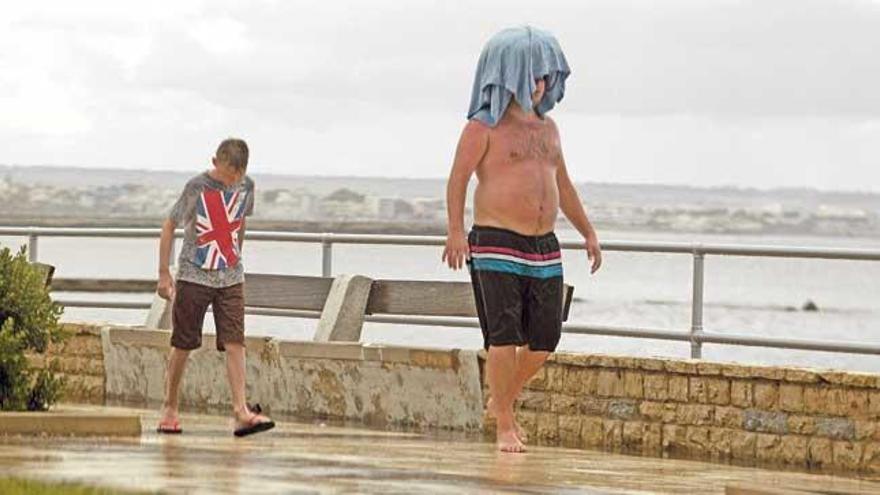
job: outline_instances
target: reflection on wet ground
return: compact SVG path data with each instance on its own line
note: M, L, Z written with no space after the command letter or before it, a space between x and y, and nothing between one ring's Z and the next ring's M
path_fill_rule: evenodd
M207 415L183 415L183 436L159 436L152 431L158 418L156 412L139 410L144 422L144 435L138 439L91 439L0 438L0 475L55 480L79 481L106 486L177 493L499 493L522 494L553 493L613 494L660 493L723 493L726 484L749 483L770 487L805 488L835 491L857 490L880 493L880 483L823 475L750 468L689 461L635 457L592 451L533 446L527 455L497 454L492 445L468 436L377 431L350 427L280 421L276 430L242 440L232 437L230 421L223 417Z

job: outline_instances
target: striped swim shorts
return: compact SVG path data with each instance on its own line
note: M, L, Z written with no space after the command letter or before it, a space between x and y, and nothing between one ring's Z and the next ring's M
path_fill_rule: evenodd
M564 296L562 262L559 242L553 233L536 236L526 236L513 231L492 227L474 226L469 234L470 256L468 263L473 286L477 310L484 338L484 347L513 345L518 346L528 345L531 351L555 351L561 334L563 300Z

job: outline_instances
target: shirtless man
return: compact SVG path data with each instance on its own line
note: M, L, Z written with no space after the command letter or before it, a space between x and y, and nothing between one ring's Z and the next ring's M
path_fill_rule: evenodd
M539 370L560 339L563 292L560 246L553 232L559 208L583 237L593 273L601 266L601 253L596 232L590 223L565 166L556 123L545 114L563 97L565 80L570 71L557 41L551 34L529 27L506 29L489 40L479 61L469 115L459 142L447 186L448 232L443 259L452 269L469 268L486 349L488 354L486 367L491 399L488 404L489 413L497 419L497 447L504 452L524 452L523 435L514 418L514 403L529 379ZM474 198L474 224L468 236L465 232L464 213L467 186L473 173L479 178Z

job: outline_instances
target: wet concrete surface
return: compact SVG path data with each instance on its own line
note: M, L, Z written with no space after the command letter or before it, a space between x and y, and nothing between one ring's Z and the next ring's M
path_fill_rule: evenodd
M449 434L389 432L339 426L281 421L274 431L239 440L231 435L231 420L217 415L183 415L184 435L160 436L153 431L159 415L154 411L111 408L78 408L88 412L137 412L143 416L144 434L140 439L108 439L0 437L0 475L49 480L75 481L104 486L167 493L221 493L228 494L265 493L408 493L606 494L689 493L721 494L729 484L748 483L769 487L809 489L845 493L852 491L880 493L880 483L833 476L689 461L638 457L591 451L534 446L524 455L496 453L494 445L471 436Z

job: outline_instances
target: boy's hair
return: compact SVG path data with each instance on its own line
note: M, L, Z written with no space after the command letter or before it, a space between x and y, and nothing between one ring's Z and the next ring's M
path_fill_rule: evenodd
M234 138L228 138L221 142L216 151L216 158L228 164L237 170L242 172L246 171L249 157L249 150L245 140Z

